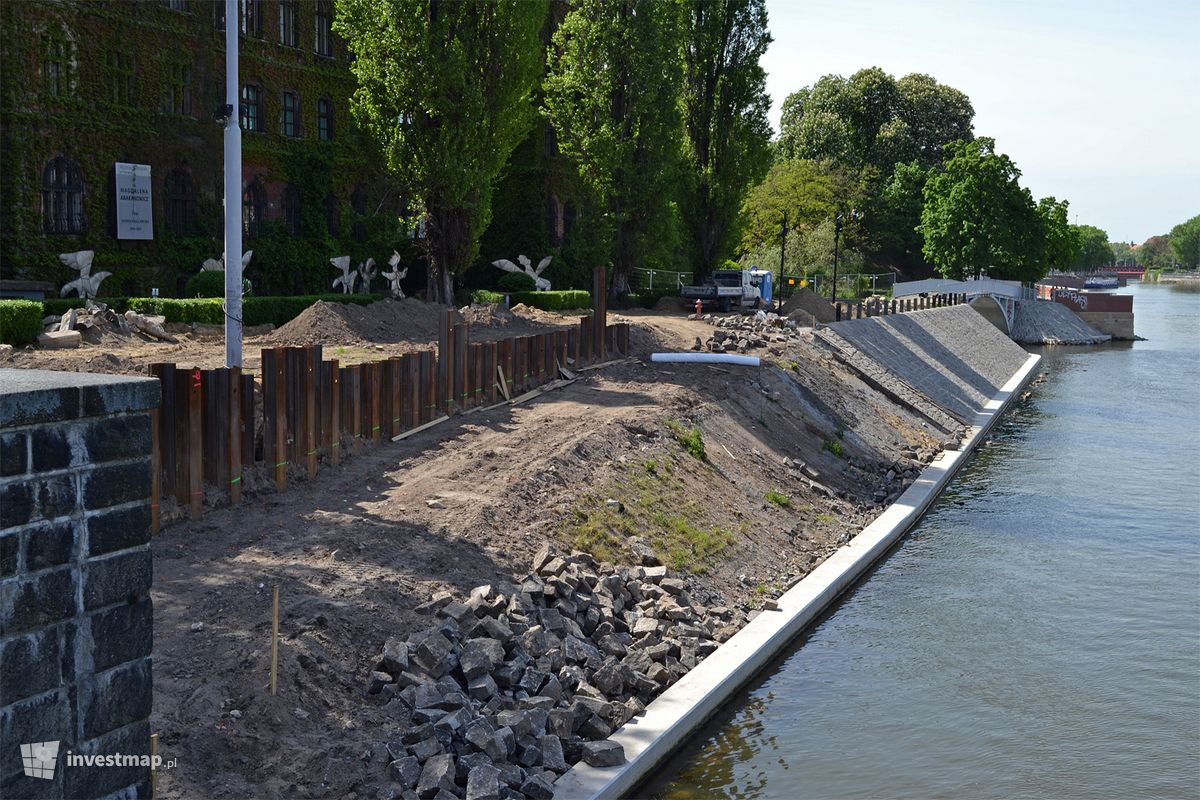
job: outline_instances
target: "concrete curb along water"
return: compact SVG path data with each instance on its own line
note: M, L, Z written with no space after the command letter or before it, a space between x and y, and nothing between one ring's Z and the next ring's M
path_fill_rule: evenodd
M890 506L868 526L779 599L779 611L764 611L651 703L643 716L633 719L609 738L625 747L626 764L598 769L579 762L555 782L555 800L616 800L635 788L723 704L729 696L745 684L881 557L918 521L1033 375L1041 356L1032 355L977 415L958 451L943 451L921 474L915 482Z

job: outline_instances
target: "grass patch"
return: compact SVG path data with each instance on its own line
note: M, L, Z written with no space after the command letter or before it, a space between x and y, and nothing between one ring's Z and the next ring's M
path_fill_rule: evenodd
M843 447L841 441L831 440L824 440L822 448L827 451L838 457L843 456Z
M689 427L677 420L668 420L667 425L679 443L693 456L702 461L707 461L705 447L701 432L698 427Z
M827 524L833 523L837 521L835 515L828 513L818 513L815 518L816 522Z
M769 490L765 496L766 501L781 508L789 508L794 504L789 496L774 490Z
M701 574L732 544L733 535L723 528L705 525L702 504L687 498L683 482L671 474L670 464L665 461L643 461L644 470L602 492L585 494L566 522L565 533L574 548L590 553L599 560L614 562L635 560L627 542L633 535L645 539L661 562L672 569ZM623 512L605 503L609 497L618 500L626 508Z

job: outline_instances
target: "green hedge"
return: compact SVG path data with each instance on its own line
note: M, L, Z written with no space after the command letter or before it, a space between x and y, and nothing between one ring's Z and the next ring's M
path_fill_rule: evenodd
M563 291L527 292L514 293L510 295L510 305L514 306L519 303L549 311L558 311L570 309L583 309L591 307L591 295L589 291L575 290Z
M225 271L202 271L195 274L187 281L184 294L189 298L224 298Z
M68 298L50 298L34 302L40 302L44 310L43 316L56 315L60 316L72 308L83 308L86 303L82 298L72 297ZM129 297L97 297L94 302L102 303L112 310L123 313L128 307Z
M324 295L269 297L247 297L243 299L243 323L248 326L260 325L269 323L278 326L286 324L315 302L320 301L367 305L380 299L379 295L363 295L328 294ZM178 322L183 323L224 324L223 298L202 298L184 299L162 298L131 298L128 306L139 313L163 315L168 323Z
M503 292L511 293L528 292L534 291L536 287L536 282L534 278L527 273L522 272L516 273L507 273L502 276L498 283L499 289Z
M42 331L43 308L40 301L16 299L0 299L0 342L18 346L34 341Z
M503 293L490 291L488 290L480 289L471 293L470 298L471 303L479 305L503 303L504 299Z

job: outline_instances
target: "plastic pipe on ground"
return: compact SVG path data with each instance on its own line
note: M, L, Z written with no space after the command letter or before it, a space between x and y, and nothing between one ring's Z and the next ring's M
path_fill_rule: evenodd
M760 366L760 359L756 356L750 356L720 353L652 353L651 362L693 362L714 364L718 363L751 366Z

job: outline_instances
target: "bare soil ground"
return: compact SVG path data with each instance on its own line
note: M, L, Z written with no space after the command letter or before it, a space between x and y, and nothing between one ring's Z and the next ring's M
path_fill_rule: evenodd
M160 732L160 753L179 757L179 769L160 775L161 797L375 797L387 785L385 741L399 732L364 681L385 639L429 624L412 610L442 588L466 594L475 585L523 578L533 555L546 540L589 549L618 563L637 563L646 549L688 574L689 592L704 604L755 608L802 577L878 513L869 496L889 466L917 465L903 453L935 446L920 424L838 366L815 345L800 340L762 369L633 363L608 367L522 406L464 416L406 440L372 449L281 494L258 493L236 510L211 511L198 521L173 525L155 540L155 730ZM676 316L636 312L634 346L684 348L708 326ZM268 694L271 587L281 586L280 692ZM706 454L700 459L686 448L695 427ZM801 461L817 474L818 485L798 469ZM838 457L825 445L834 441L845 447Z

